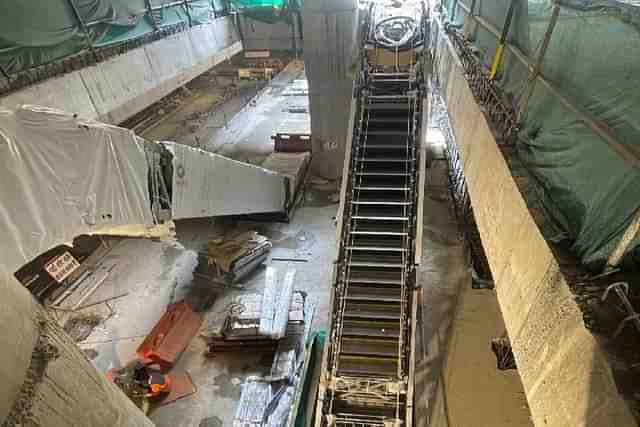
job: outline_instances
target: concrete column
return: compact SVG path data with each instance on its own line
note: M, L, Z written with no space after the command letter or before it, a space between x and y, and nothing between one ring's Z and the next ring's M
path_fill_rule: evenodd
M319 175L329 179L334 179L340 176L344 155L353 83L359 69L358 62L358 12L356 0L319 0L305 2L302 15L303 19L304 51L305 67L309 85L309 100L311 119L313 157L312 168Z
M37 427L58 427L75 426L98 427L153 427L151 421L113 384L94 368L70 338L33 298L29 292L9 274L0 272L0 349L0 420L4 426L25 425Z

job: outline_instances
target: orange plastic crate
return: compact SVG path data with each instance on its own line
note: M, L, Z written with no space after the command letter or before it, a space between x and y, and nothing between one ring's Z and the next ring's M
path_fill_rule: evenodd
M200 328L202 321L202 315L193 311L190 305L184 302L180 302L170 305L165 313L157 323L149 334L137 349L137 355L141 362L145 364L152 364L156 363L166 367L172 366L189 344Z

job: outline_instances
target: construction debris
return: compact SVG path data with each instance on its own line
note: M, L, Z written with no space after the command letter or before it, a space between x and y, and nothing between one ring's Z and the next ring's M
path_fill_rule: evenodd
M278 346L278 340L297 334L303 334L306 320L305 312L307 308L306 297L302 292L294 292L295 269L287 271L281 283L278 279L278 270L269 266L266 271L264 289L260 292L246 292L235 296L223 315L211 319L202 335L209 347L209 355L213 355L218 352L233 351L249 348L256 350L275 351Z
M277 281L277 270L270 267L267 272L264 291L261 295L256 293L244 295L236 298L236 304L244 304L243 309L236 306L229 313L227 336L209 340L210 351L219 351L228 342L237 344L236 348L241 348L274 352L270 374L263 378L254 377L248 378L241 388L241 396L233 422L233 427L280 427L285 425L293 413L294 400L302 381L307 343L310 333L315 307L306 300L306 295L301 292L293 292L295 270L288 270L281 284ZM247 331L256 332L253 336L248 336ZM242 340L233 339L242 336Z
M251 231L230 239L219 239L211 240L208 245L208 250L205 256L207 260L207 265L214 269L212 279L229 285L236 282L252 271L266 259L272 247L271 243L266 237L259 234L257 232Z
M64 329L71 337L76 342L83 341L90 336L94 328L100 324L103 319L93 313L88 315L82 315L71 318L66 321L64 325Z

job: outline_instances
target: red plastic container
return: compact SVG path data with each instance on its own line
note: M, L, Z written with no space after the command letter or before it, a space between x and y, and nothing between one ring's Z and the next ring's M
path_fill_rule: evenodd
M168 307L166 312L157 323L149 334L137 349L137 354L140 361L145 364L152 364L156 363L166 367L171 367L186 348L200 328L203 319L201 314L194 312L190 305L184 302L172 304Z

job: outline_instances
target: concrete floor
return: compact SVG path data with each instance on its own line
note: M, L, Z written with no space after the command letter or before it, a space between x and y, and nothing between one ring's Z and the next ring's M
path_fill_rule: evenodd
M272 359L259 354L223 354L210 359L204 357L205 345L203 340L195 338L175 366L188 370L199 390L196 395L155 410L150 417L158 427L198 426L202 419L212 418L214 425L231 426L237 403L240 397L240 385L247 376L268 374ZM273 254L284 254L306 260L306 262L286 262L270 261L267 263L283 272L291 268L296 270L295 289L305 291L310 301L317 306L312 326L313 330L326 330L328 325L329 283L330 272L334 255L335 231L332 218L336 214L337 203L324 206L305 206L299 209L292 223L256 223L244 222L234 225L232 232L242 230L257 230L270 238L274 245ZM240 292L262 289L264 282L266 268L262 267L232 290L221 291L217 289L219 300L208 312L203 323L206 327L208 320L222 316L229 297ZM198 221L188 224L177 224L178 240L191 249L202 248L203 235Z
M260 223L248 222L215 224L210 220L190 220L176 223L176 240L121 239L99 263L118 263L108 278L86 304L128 292L128 296L115 300L110 304L114 314L96 328L87 339L79 344L83 350L91 350L94 365L102 372L122 366L135 358L135 350L165 311L167 304L185 299L194 304L212 299L219 300L205 314L204 327L210 318L219 317L224 310L226 297L240 292L261 289L264 283L265 268L261 267L231 289L212 284L191 274L197 263L197 252L204 250L209 239L244 230L256 230L270 238L274 245L273 255L301 258L306 262L283 262L270 260L265 263L284 271L290 268L296 269L295 289L305 291L310 301L317 306L312 326L314 330L326 329L328 325L329 281L334 254L335 228L333 221L338 205L328 202L319 204L313 195L324 194L323 186L318 190L310 185L308 192L309 206L300 207L291 223ZM261 355L222 355L211 359L204 356L206 346L202 339L194 338L176 365L190 373L198 390L195 395L152 411L150 417L157 426L198 426L203 419L213 417L225 426L230 426L240 394L240 385L247 376L268 374L272 360ZM104 318L109 310L103 305L92 311Z
M506 330L494 291L471 289L471 272L468 253L460 236L451 205L447 179L447 166L440 150L433 150L434 161L429 169L425 196L423 225L424 229L422 262L418 270L418 282L423 288L423 303L419 342L417 346L416 386L416 426L440 427L523 427L532 425L522 385L517 370L501 371L496 368L496 359L490 348L491 339L501 336Z
M101 263L117 263L108 279L87 303L128 292L127 296L111 302L113 314L79 345L91 354L95 366L102 371L121 366L135 358L135 350L163 313L168 304L184 299L198 306L209 300L203 325L223 315L229 298L237 293L261 289L266 270L263 266L231 289L226 289L193 275L198 252L205 250L209 239L246 230L255 230L269 237L274 245L272 256L302 259L306 262L266 261L280 270L296 269L296 289L305 291L316 306L313 330L328 329L331 268L335 255L335 218L338 204L333 201L339 183L311 178L307 180L304 201L290 223L233 222L227 219L182 220L175 224L175 236L155 240L127 238L118 241ZM423 301L417 347L416 392L416 426L436 425L461 427L472 426L525 426L526 415L517 374L500 372L495 369L495 359L489 348L489 339L499 335L501 318L493 292L470 290L471 276L466 253L449 206L445 160L436 160L431 169L425 201L423 256L417 280L423 288ZM274 149L270 137L285 116L287 106L301 104L301 97L282 96L283 89L293 80L304 76L299 64L293 63L251 104L237 97L218 105L207 88L191 93L181 107L145 133L145 137L160 140L170 139L222 153L240 160L258 163ZM231 426L242 383L247 376L267 374L272 361L259 354L227 355L205 358L205 341L195 337L176 365L190 373L198 390L195 395L152 411L150 417L157 426ZM486 418L487 423L477 421L485 418L465 418L449 424L440 423L442 397L458 413L470 413ZM211 124L238 109L238 114L221 127ZM476 392L482 394L482 412L468 410L477 400ZM201 114L197 127L188 128L195 114L213 110L215 114ZM103 318L109 314L107 307L99 306L94 310ZM473 386L478 377L482 388ZM206 133L206 138L194 137Z

